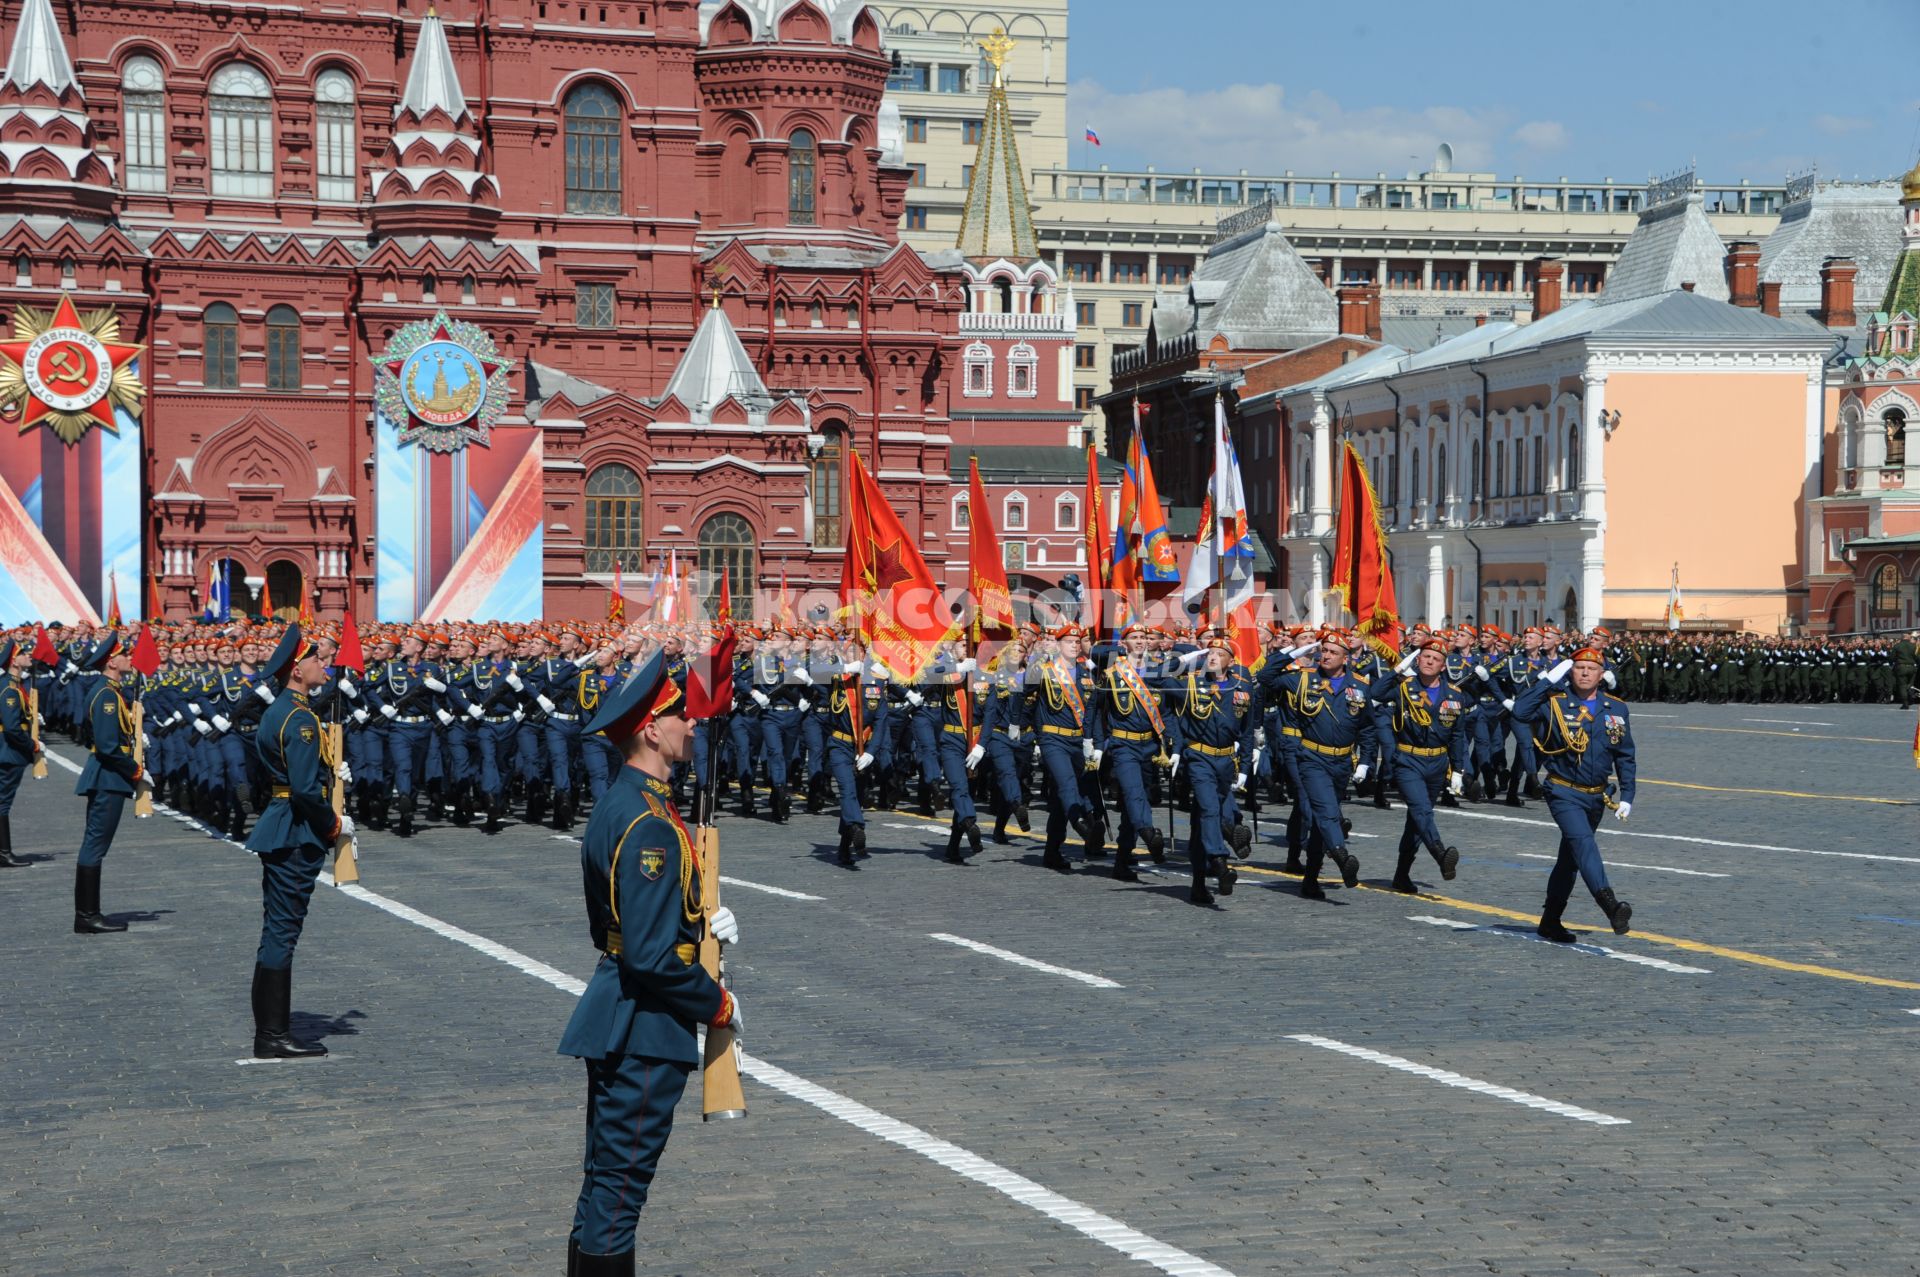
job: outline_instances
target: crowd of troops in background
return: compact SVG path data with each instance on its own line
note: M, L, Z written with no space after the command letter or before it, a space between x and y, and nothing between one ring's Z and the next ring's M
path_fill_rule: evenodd
M1786 639L1747 634L1711 635L1691 633L1626 636L1607 651L1620 679L1620 693L1628 700L1722 703L1894 703L1908 709L1920 696L1920 632L1879 638Z

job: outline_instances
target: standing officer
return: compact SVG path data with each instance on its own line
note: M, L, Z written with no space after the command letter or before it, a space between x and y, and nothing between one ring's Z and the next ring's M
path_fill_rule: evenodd
M674 1110L698 1057L696 1027L741 1028L739 1003L696 962L697 947L707 929L724 944L738 940L738 925L725 907L707 916L696 849L671 800L670 769L690 759L692 738L683 689L666 675L666 658L657 652L605 700L584 730L604 733L622 750L623 767L585 826L581 853L590 936L602 955L567 1027L558 1052L584 1060L588 1077L587 1126L583 1181L569 1238L568 1272L579 1277L632 1277L637 1223L671 1128Z
M1447 676L1446 644L1434 637L1410 650L1394 670L1371 687L1369 697L1377 704L1389 704L1394 778L1407 809L1392 888L1410 895L1418 891L1409 875L1419 847L1424 844L1439 863L1443 879L1454 879L1460 853L1442 842L1434 817L1434 803L1444 785L1458 795L1471 765L1470 719L1475 712L1472 698Z
M299 1041L290 1035L291 967L317 877L337 836L354 832L351 816L335 816L329 796L342 760L330 758L320 721L310 705L310 695L329 680L319 652L294 623L289 627L259 675L264 683L283 688L263 715L256 738L271 797L246 846L261 862L263 919L252 984L253 1056L262 1059L308 1058L328 1054L324 1045Z
M1617 935L1628 932L1633 907L1617 899L1610 887L1594 833L1612 799L1608 792L1609 778L1618 775L1617 817L1625 822L1631 811L1636 781L1636 763L1627 705L1601 689L1605 658L1598 649L1583 647L1548 671L1544 678L1515 701L1514 719L1532 726L1536 751L1546 767L1546 802L1562 834L1537 934L1554 941L1571 942L1576 937L1560 923L1577 870ZM1571 672L1571 687L1560 686Z
M91 752L74 791L87 799L86 823L76 865L74 933L79 934L124 933L128 925L104 917L100 909L101 865L110 848L127 800L147 781L140 766L134 760L134 728L131 707L120 685L132 664L118 637L110 633L84 659L84 667L103 676L93 684L85 712L91 735Z
M26 680L31 662L30 650L7 640L0 642L0 867L21 867L30 863L13 855L10 822L10 810L22 778L39 751L39 745L33 740Z
M1231 894L1237 875L1228 861L1224 830L1235 823L1234 791L1249 784L1254 729L1259 721L1257 688L1234 663L1227 634L1215 630L1207 639L1202 671L1193 671L1171 685L1167 698L1177 750L1171 766L1186 769L1194 804L1188 844L1191 873L1190 902L1197 904L1214 903L1205 878L1211 873L1217 878L1219 895ZM1236 826L1236 853L1251 842L1240 843Z
M1261 676L1264 693L1289 698L1288 713L1300 731L1298 762L1301 791L1311 829L1300 895L1306 899L1326 899L1317 879L1324 856L1331 856L1340 868L1345 885L1351 889L1358 881L1358 858L1347 850L1340 798L1350 782L1365 779L1370 764L1354 764L1354 757L1372 754L1375 726L1366 677L1348 671L1348 655L1358 641L1349 632L1335 631L1324 634L1320 642L1317 668L1264 666Z

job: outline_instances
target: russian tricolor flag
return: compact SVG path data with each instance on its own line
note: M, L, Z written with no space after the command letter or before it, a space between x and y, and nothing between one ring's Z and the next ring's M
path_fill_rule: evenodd
M1085 130L1085 140L1090 143L1098 147L1102 145L1101 140L1096 130L1089 126Z

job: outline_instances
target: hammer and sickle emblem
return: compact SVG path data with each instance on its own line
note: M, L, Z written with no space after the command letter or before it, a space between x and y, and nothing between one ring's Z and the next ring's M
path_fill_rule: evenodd
M56 349L49 358L48 366L55 375L52 380L58 383L65 384L83 385L87 380L84 360L80 356L71 346L64 346Z

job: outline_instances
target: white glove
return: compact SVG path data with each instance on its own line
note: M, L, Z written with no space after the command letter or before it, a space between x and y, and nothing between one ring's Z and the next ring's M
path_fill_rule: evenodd
M755 688L750 694L752 699L758 706L764 710L770 707L770 699L765 693Z
M1405 655L1395 668L1396 673L1403 676L1410 672L1419 655L1419 649L1414 649Z
M337 680L337 686L340 693L350 699L357 698L357 687L351 680L343 676Z
M1614 670L1608 669L1602 673L1602 679L1609 688L1614 688L1617 684L1617 680Z
M1449 792L1457 797L1464 793L1465 775L1457 771L1451 774L1448 784Z
M843 663L841 669L842 675L855 676L862 674L866 667L862 662L856 661Z
M271 684L265 683L256 683L253 688L254 694L270 705L277 696Z
M1097 752L1091 740L1089 739L1083 739L1082 744L1083 759L1089 762L1093 762Z
M355 722L363 725L368 722L370 716L368 712L365 708L357 708L352 711L351 716Z
M1264 746L1256 747L1252 754L1251 771L1256 774L1259 772L1260 765L1264 751Z
M1021 729L1016 726L1009 726L1006 730L1007 737L1010 744L1017 744L1021 736Z
M521 708L516 708L511 715L514 722L518 723L524 721L524 712Z
M856 772L863 771L873 764L874 760L874 756L868 752L862 752L855 760Z
M1474 667L1474 672L1482 681L1491 681L1491 675L1489 669L1483 664L1476 664Z
M437 709L434 714L444 727L449 727L453 725L456 720L454 716L444 709Z
M743 1036L743 1020L738 996L727 990L732 999L732 1013L727 1025L723 1026L733 1032L737 1039Z
M885 678L888 674L888 670L884 663L876 659L871 663L870 668L873 675L877 678Z
M1207 656L1206 649L1202 649L1183 654L1178 661L1178 667L1183 671L1189 672L1198 668L1205 663Z
M221 715L217 714L213 716L212 722L215 728L224 733L231 729L231 721Z
M970 771L974 769L984 757L986 752L984 745L976 744L965 757L965 767Z
M955 672L962 675L971 673L978 669L976 660L972 657L966 657L955 666Z
M735 916L729 907L721 906L709 918L709 927L714 938L723 944L733 944L739 940L739 927Z
M1246 787L1248 778L1245 772L1236 773L1233 789L1237 792L1243 792Z
M519 677L516 672L509 671L505 677L505 681L509 687L518 692L524 690L524 686L522 681Z
M804 712L808 711L811 707L811 703L809 699L805 698L800 698L797 703L797 707L799 711Z
M1370 765L1365 763L1358 764L1354 771L1354 781L1357 783L1365 781L1370 771Z
M1548 682L1557 684L1563 680L1571 670L1573 663L1571 659L1563 659L1549 670L1544 676Z
M1318 641L1312 641L1300 647L1289 650L1288 654L1291 659L1297 660L1314 652L1320 645Z
M1632 810L1632 803L1629 801L1620 801L1616 807L1615 812L1617 819L1623 822L1627 820Z
M910 690L905 694L905 699L908 704L916 708L924 705L924 697L917 691Z
M812 686L814 681L808 669L803 666L797 666L791 672L792 678L803 685Z
M1505 710L1512 712L1514 708L1514 700L1510 698L1504 699L1501 703Z
M584 671L597 665L600 655L599 651L588 651L578 657L574 658L572 662L578 670Z
M1171 779L1177 775L1182 759L1182 755L1174 754L1169 761L1169 778Z
M390 720L398 717L398 709L394 706L389 704L380 706L380 712L382 716Z
M422 680L424 685L431 691L438 693L444 693L447 689L447 685L438 679L433 677L428 677Z
M467 712L468 717L475 720L481 719L484 715L484 706L477 704L473 704L468 707Z
M201 714L202 710L199 702L188 702L188 709L196 716Z
M152 748L152 741L149 733L143 730L141 734L143 749L150 751Z
M349 765L343 758L336 766L336 777L343 783L349 784L353 783L353 775Z
M356 825L351 815L343 811L339 817L340 825L339 836L349 837L353 836L356 830Z
M545 712L550 714L554 712L556 708L555 703L545 695L542 694L536 697L536 704Z

